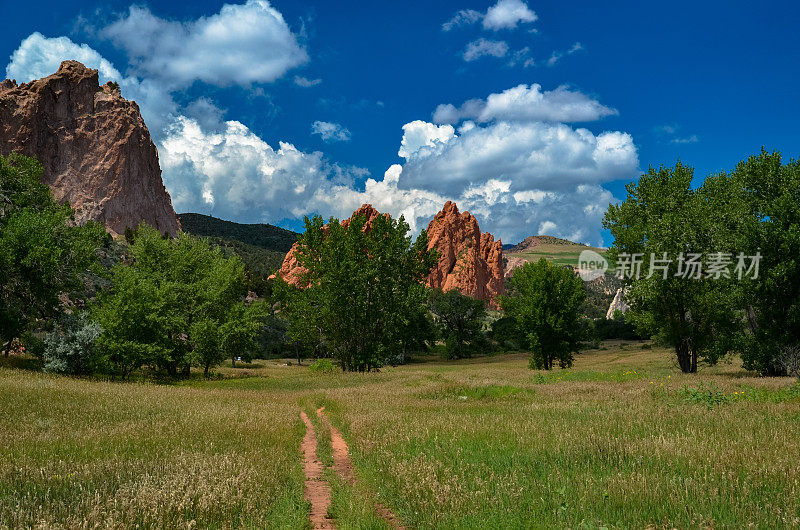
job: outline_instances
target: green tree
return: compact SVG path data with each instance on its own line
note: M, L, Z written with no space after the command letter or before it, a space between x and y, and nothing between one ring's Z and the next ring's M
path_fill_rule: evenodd
M485 338L482 321L486 313L485 302L462 294L457 290L452 290L445 292L440 289L435 289L430 291L429 304L430 310L435 316L442 337L445 341L445 357L455 359L468 357L476 347L485 345Z
M491 337L497 344L499 349L507 351L519 350L525 342L524 336L521 332L515 318L506 315L494 321L491 326Z
M800 162L795 160L783 165L780 152L769 153L762 149L761 153L738 164L730 177L734 190L725 199L730 203L741 205L747 210L744 228L739 231L739 249L749 256L761 254L758 278L747 275L740 284L739 303L745 310L746 331L741 347L744 366L766 375L786 375L786 368L780 360L783 351L797 346L800 341Z
M259 330L258 322L262 315L261 304L245 305L243 301L246 294L244 265L238 257L226 258L220 249L206 240L183 234L174 239L165 238L152 228L142 225L135 234L130 251L132 263L118 265L112 269L112 287L100 296L93 312L104 330L100 342L121 375L125 377L139 367L147 365L173 376L188 372L190 365L201 366L206 373L228 355L235 355L243 349L252 347Z
M7 157L0 156L0 344L4 344L5 354L9 353L12 341L30 331L38 322L55 318L62 311L59 295L82 288L84 276L88 268L97 266L97 250L107 239L103 226L93 223L75 227L73 210L68 206L55 203L49 188L40 181L42 167L35 159L13 154Z
M604 227L610 230L615 241L609 252L609 257L625 270L621 272L628 287L625 295L631 308L625 317L644 335L652 335L661 342L674 347L680 369L685 373L695 373L700 359L712 364L732 348L737 325L733 292L730 279L709 277L701 267L711 254L728 251L732 246L742 218L736 203L727 202L731 185L724 175L709 177L700 189L692 189L693 169L678 162L674 168L652 168L635 183L627 184L628 198L621 204L611 205L604 219Z
M550 370L556 360L562 368L572 366L573 354L577 351L580 337L580 308L586 296L582 280L570 269L557 266L543 258L535 263L527 263L516 271L510 279L515 295L501 297L501 306L508 316L515 318L519 328L524 335L532 354L530 364L532 368Z
M303 279L305 289L290 289L289 314L301 315L305 323L298 328L299 318L294 319L293 336L310 340L320 339L339 361L344 371L369 371L380 366L388 359L396 358L402 350L402 336L420 298L419 287L435 263L436 255L427 249L427 237L424 232L413 242L408 235L409 227L402 217L398 221L383 215L376 217L366 228L366 217L360 214L353 217L344 225L334 218L325 226L321 217L307 218L305 232L299 241L297 258L308 272Z

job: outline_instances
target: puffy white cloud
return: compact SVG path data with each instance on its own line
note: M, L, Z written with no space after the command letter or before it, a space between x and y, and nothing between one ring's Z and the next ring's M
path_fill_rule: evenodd
M507 242L516 242L531 234L544 233L600 245L600 220L612 196L598 185L582 184L562 186L559 190L541 190L532 185L521 191L512 179L488 172L486 178L449 190L437 190L432 181L441 175L433 174L428 182L416 187L401 186L410 165L392 165L381 179L367 178L361 188L353 183L366 176L365 170L329 163L320 152L306 153L285 142L274 149L239 122L227 121L223 131L211 133L204 131L194 119L180 117L159 149L165 183L171 194L177 211L198 211L244 222L278 222L286 218L296 218L319 212L324 216L348 217L362 203L372 203L378 210L406 218L415 233L424 228L447 200L455 200L462 210L469 210L478 217L482 229L493 233ZM459 139L451 128L416 124L403 132L409 147L408 136L426 129L430 141L416 140L414 154L435 150Z
M305 77L301 76L294 76L294 83L299 86L306 88L316 86L322 83L322 80L318 78L316 79L309 79Z
M131 6L127 14L100 31L99 35L108 39L127 53L131 62L141 74L161 79L175 87L187 86L196 80L219 86L239 85L246 86L258 82L271 82L282 76L290 69L306 62L309 58L281 14L265 0L249 0L243 5L225 4L217 14L187 22L165 20L154 15L145 7Z
M176 211L201 211L240 221L261 221L276 222L285 218L296 218L313 212L317 196L330 196L335 189L352 189L354 178L365 176L365 169L351 168L329 163L320 152L304 153L287 142L279 142L278 150L272 147L238 121L227 121L220 132L206 132L195 119L181 116L174 123L160 146L159 152L165 185L171 194Z
M495 120L514 121L535 121L568 122L593 121L606 116L619 114L616 110L605 106L580 92L571 90L565 86L561 86L551 91L542 91L540 84L522 85L489 95L486 100L475 99L466 101L459 109L451 104L439 105L434 114L433 120L437 123L455 123L464 119L473 119L479 122L487 122Z
M503 41L497 41L481 38L468 44L462 56L465 61L470 62L484 56L503 57L507 54L509 49L507 43Z
M483 28L496 31L502 29L513 29L520 23L530 23L536 21L538 17L533 11L529 9L525 2L521 0L499 0L495 5L489 8L486 14L483 18Z
M151 132L157 137L176 112L177 106L172 97L157 81L150 79L141 80L134 77L123 76L111 63L86 44L78 44L66 37L47 38L36 31L22 41L19 47L12 54L11 59L6 68L6 77L14 78L21 82L26 82L55 73L63 60L78 60L88 67L98 69L99 79L101 84L111 80L119 83L124 97L135 100L139 104L143 117Z
M417 120L406 124L402 127L403 131L403 135L398 153L398 155L404 158L408 158L413 154L424 148L436 148L437 145L445 143L455 137L455 131L453 127L449 125L437 125L419 120Z
M512 182L512 191L537 190L562 190L582 184L593 184L633 176L638 169L638 154L630 135L619 132L605 132L596 136L588 129L573 129L564 124L550 124L541 122L521 123L498 122L482 127L474 127L445 142L437 142L432 146L407 151L405 164L399 182L400 187L408 189L419 187L445 194L451 194L493 178Z
M78 60L87 66L98 70L101 83L110 80L120 81L123 77L117 69L97 52L86 44L78 44L66 37L48 38L38 32L34 32L22 41L19 46L12 54L9 63L6 68L6 77L22 82L28 82L34 79L45 77L56 72L61 62L65 60Z
M345 141L350 141L351 137L351 134L349 130L340 124L336 123L321 121L314 121L311 126L311 133L319 135L323 141L328 142Z
M442 25L443 31L449 31L460 26L472 24L481 21L484 29L496 31L503 29L515 29L519 23L531 23L537 20L538 16L531 10L523 0L500 0L488 9L486 13L470 9L460 10L449 20Z

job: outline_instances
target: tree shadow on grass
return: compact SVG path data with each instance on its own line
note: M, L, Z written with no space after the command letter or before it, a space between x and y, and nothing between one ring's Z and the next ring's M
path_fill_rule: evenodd
M28 355L22 355L12 354L7 357L0 355L0 368L16 369L30 371L42 371L42 363L40 359L36 357Z

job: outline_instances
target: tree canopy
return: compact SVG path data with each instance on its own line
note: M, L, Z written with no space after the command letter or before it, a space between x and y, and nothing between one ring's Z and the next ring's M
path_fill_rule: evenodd
M408 234L409 227L402 217L398 220L382 215L375 217L368 228L366 215L354 215L346 225L332 218L326 226L320 216L305 220L305 232L299 240L297 258L307 271L303 279L307 287L293 290L288 303L301 318L294 320L291 333L296 340L319 341L340 361L343 370L369 371L402 354L410 328L409 323L419 317L419 307L425 302L422 283L436 262L435 253L427 249L427 237L424 231L414 242Z
M585 298L585 289L582 281L571 269L554 265L542 257L537 263L528 262L516 270L510 280L515 295L501 297L500 303L507 316L514 318L531 351L531 368L550 370L556 360L562 368L572 366L574 353L578 350L580 335L580 308Z
M54 318L63 310L59 295L82 287L84 273L91 267L97 265L97 251L107 238L103 227L91 222L79 227L74 224L74 213L68 204L60 205L56 203L48 186L41 183L42 166L35 159L13 154L7 157L0 156L0 343L5 343L6 354L10 351L12 341L30 331L38 320Z
M174 376L180 371L187 372L190 365L201 366L207 375L209 369L228 357L254 347L264 310L260 303L246 305L244 299L246 294L244 265L238 257L226 258L218 247L212 246L208 241L183 234L174 239L166 238L150 227L142 225L134 236L130 250L131 262L118 264L112 271L112 287L100 296L93 313L104 329L99 341L120 374L124 376L145 364Z

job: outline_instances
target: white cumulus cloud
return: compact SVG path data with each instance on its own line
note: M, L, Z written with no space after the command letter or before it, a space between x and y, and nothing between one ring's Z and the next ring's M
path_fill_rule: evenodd
M564 124L551 124L542 122L514 123L500 121L486 126L474 127L447 141L435 143L433 147L422 147L414 151L408 151L399 183L401 188L421 187L444 194L451 194L493 178L511 182L513 192L535 189L544 190L561 190L581 184L592 184L634 176L638 166L638 154L630 135L619 132L606 132L596 135L586 129L574 129Z
M442 25L443 31L449 31L460 26L473 24L481 21L484 29L495 31L503 29L515 29L519 23L533 23L539 18L522 0L500 0L495 4L490 6L485 13L470 9L459 10L453 17Z
M246 86L259 82L271 82L282 76L289 70L306 62L309 57L280 13L265 0L249 0L243 5L224 4L219 13L187 22L167 20L153 15L147 7L131 6L126 14L99 32L100 36L108 39L127 53L130 61L140 74L161 79L173 86L184 87L197 80L219 86L241 85Z
M62 61L69 60L76 60L91 68L98 69L100 84L113 80L119 83L124 97L134 100L139 104L145 122L153 135L157 137L177 110L177 106L169 92L163 89L160 83L152 79L139 79L135 77L124 76L107 60L86 44L77 44L67 37L48 38L35 31L22 41L19 47L11 54L11 59L6 68L6 76L22 82L26 82L47 76L56 72Z
M417 120L403 125L403 134L400 147L398 153L400 157L407 158L425 148L436 148L437 145L443 144L455 137L455 129L450 125L437 125L419 120Z
M513 29L520 23L530 23L536 21L538 17L532 10L530 10L525 2L521 0L499 0L496 4L489 8L483 19L483 28L496 31L502 29Z
M619 114L616 110L605 106L580 92L571 90L564 85L550 91L543 91L541 85L533 83L529 86L522 84L499 93L490 94L486 100L475 99L467 101L458 108L451 104L439 105L434 114L434 123L455 123L464 119L473 119L479 122L486 122L494 120L519 121L579 122L596 120L606 116Z

